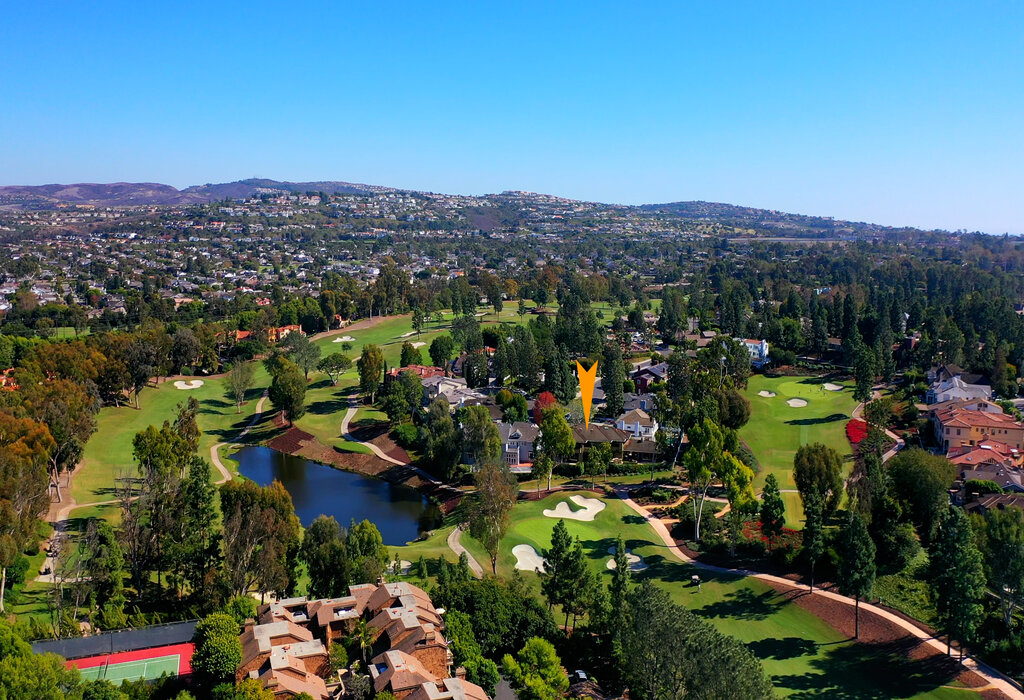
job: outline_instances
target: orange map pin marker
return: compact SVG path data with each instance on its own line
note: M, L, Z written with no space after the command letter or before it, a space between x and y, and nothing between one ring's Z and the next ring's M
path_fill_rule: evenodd
M585 426L589 428L589 421L596 379L596 371L598 363L595 361L589 370L584 370L581 364L577 360L578 377L582 398L583 410L585 421Z

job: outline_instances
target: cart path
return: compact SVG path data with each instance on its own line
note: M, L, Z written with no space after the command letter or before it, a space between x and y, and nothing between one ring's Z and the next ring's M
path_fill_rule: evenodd
M392 464L406 467L412 470L421 478L428 482L437 484L441 482L437 478L417 467L409 462L396 459L388 455L376 445L371 442L364 442L357 439L350 431L349 426L360 405L358 396L353 396L348 399L348 408L341 422L340 431L341 437L348 441L363 445L379 458Z
M228 443L220 442L212 446L210 450L211 461L220 473L220 477L214 484L219 485L231 480L234 477L224 465L219 456L219 449ZM251 429L261 418L265 402L268 397L268 390L265 390L261 396L256 406L254 414L247 425L234 439L236 441L242 438L249 433Z
M699 568L719 573L752 577L790 588L803 588L789 579L746 569L727 568L709 564L692 559L675 542L664 523L630 499L626 488L620 487L616 489L617 496L629 507L648 522L672 554L681 561ZM1024 700L1024 693L1012 682L996 670L970 656L965 656L962 663L965 668L976 673L987 682L989 686L997 688L1009 698ZM861 608L895 625L904 630L942 654L946 654L946 644L935 638L928 632L902 618L872 604L861 602ZM831 591L815 589L814 594L851 606L856 605L853 599Z
M477 578L483 578L483 568L475 558L461 543L462 524L454 528L447 538L447 543L450 549L459 557L464 553L467 555L469 567Z

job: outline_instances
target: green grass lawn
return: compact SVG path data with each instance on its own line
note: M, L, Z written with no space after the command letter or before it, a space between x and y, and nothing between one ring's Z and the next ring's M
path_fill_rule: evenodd
M132 442L135 434L150 425L160 426L165 420L173 421L178 405L193 396L200 402L198 422L203 434L200 440L199 455L208 457L210 447L217 442L233 439L247 425L253 414L259 398L269 383L269 377L261 365L257 365L254 384L240 413L236 413L235 404L224 397L224 379L205 379L202 387L190 390L177 389L172 382L161 382L158 386L145 388L141 393L140 410L132 406L104 407L97 418L97 430L86 445L82 460L72 479L72 494L79 503L101 502L114 498L114 479L123 474L133 475L137 473L133 453Z
M793 460L799 447L808 443L820 442L832 447L845 457L851 456L851 448L845 434L845 426L857 404L852 397L852 388L847 384L842 391L828 391L823 388L823 380L811 377L769 377L754 375L743 393L751 404L751 419L739 432L740 437L748 445L760 464L760 470L755 479L755 489L761 490L768 473L775 473L781 489L796 489L792 474ZM802 511L797 494L783 494L786 505L787 527L802 527ZM785 402L792 398L804 399L808 404L804 407L791 407ZM763 391L775 393L775 397L763 397L758 394ZM846 470L853 465L847 462Z
M581 540L592 569L606 580L610 575L606 565L611 556L608 551L620 534L631 551L642 557L649 568L638 575L666 588L675 601L709 620L723 632L743 640L761 659L781 695L797 697L899 698L920 697L951 698L968 697L968 691L943 687L949 679L935 678L891 649L854 643L812 614L755 579L716 574L680 562L671 555L646 523L620 500L606 499L606 508L591 522L565 520L570 533ZM515 545L527 544L539 551L549 546L555 519L544 516L542 512L569 498L573 492L559 492L537 502L520 502L514 509L512 525L499 550L498 575L511 576L516 560L511 550ZM486 569L490 561L481 544L464 533L462 541ZM436 533L424 551L432 551L447 535L448 530ZM539 577L531 572L523 572L524 579L539 593ZM403 558L416 561L417 544L400 550ZM703 582L700 591L690 585L691 574L699 572Z

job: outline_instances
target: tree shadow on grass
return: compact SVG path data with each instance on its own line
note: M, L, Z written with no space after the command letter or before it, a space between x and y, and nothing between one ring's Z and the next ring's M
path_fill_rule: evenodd
M642 525L647 522L642 516L630 514L622 517L622 522L626 524L633 525Z
M327 415L337 413L344 413L348 407L348 400L340 397L333 397L333 398L321 401L312 402L306 408L307 413L315 415Z
M239 414L231 424L225 427L209 429L204 431L209 435L214 436L220 441L230 441L235 439L249 424L253 417L243 414ZM259 421L253 425L253 431L259 425L270 419L271 415L269 412L264 412Z
M766 619L775 613L783 603L779 598L777 593L773 590L756 593L748 588L742 588L734 592L727 594L724 599L705 606L697 611L702 616L755 621Z
M835 413L828 416L824 417L797 419L788 420L785 424L794 425L816 425L848 420L850 417L845 414L839 413Z
M205 398L200 401L200 409L199 413L206 414L219 414L223 413L225 409L235 409L235 404L225 399L209 398Z
M787 637L779 639L769 638L746 644L756 656L763 659L772 659L785 660L813 654L817 651L817 644L813 641L797 637Z
M954 659L940 655L931 655L923 659L913 659L910 654L922 643L913 637L905 637L894 641L881 643L855 643L832 647L822 657L811 660L811 666L822 673L813 673L774 677L775 683L796 690L789 698L825 698L841 700L878 700L909 697L949 684L960 672L959 666Z

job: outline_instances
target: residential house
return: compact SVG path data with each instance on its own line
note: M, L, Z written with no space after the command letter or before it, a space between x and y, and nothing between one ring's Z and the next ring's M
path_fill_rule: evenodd
M999 467L1011 469L1019 468L1022 463L1022 453L1018 450L996 440L984 440L975 445L963 445L952 448L946 454L947 459L955 465L970 469L985 467L993 468Z
M983 465L966 468L959 475L965 489L969 481L990 481L1000 486L1006 492L1024 493L1024 473L1019 469L1009 468L992 465Z
M331 599L290 598L259 606L257 612L259 624L249 620L242 635L243 659L236 678L257 678L279 698L289 698L305 691L318 700L325 700L338 692L338 682L331 681L327 648L350 634L361 619L374 631L370 672L377 692L390 691L400 698L409 697L432 700L489 700L481 688L463 680L464 670L456 669L455 679L451 677L452 656L443 633L445 622L424 591L408 582L350 585L348 596Z
M948 364L930 370L928 374L929 387L926 396L926 404L933 404L956 400L987 399L992 398L992 388L989 380L984 375L967 373L956 365Z
M624 394L624 411L630 411L634 409L640 409L650 413L655 409L655 399L653 394L647 393L636 393L628 392Z
M249 677L259 680L265 689L270 691L276 700L287 700L305 694L316 700L328 700L336 695L328 689L325 679L307 669L304 659L294 653L298 647L278 646L272 649L269 658L256 670L250 672ZM319 640L303 644L320 644Z
M642 441L649 440L654 441L658 428L658 422L642 409L636 408L624 413L617 418L615 423L615 427L631 434L633 439Z
M432 376L422 381L428 402L432 402L436 398L440 396L447 400L452 411L459 407L474 401L484 401L488 397L481 392L468 388L464 378L458 377Z
M993 440L1006 444L1011 448L1020 451L1024 448L1024 426L1009 415L985 411L967 410L956 407L934 412L932 420L936 440L946 454L953 448L976 445L987 440Z
M380 654L372 659L369 669L375 693L391 692L398 700L402 700L424 685L437 682L435 678L417 659L397 650L392 650Z
M983 496L967 505L966 508L967 512L984 514L991 510L996 509L1002 510L1008 508L1016 508L1024 510L1024 494L1015 493L1011 494L994 494Z
M646 366L642 366L635 371L632 376L637 392L641 393L645 393L649 392L651 385L657 382L666 382L668 375L668 365L666 361L660 363Z
M457 677L440 680L435 683L424 683L407 696L407 700L490 700L482 688L472 683L467 682L464 678Z
M571 426L573 437L576 443L578 456L582 456L583 451L590 445L600 443L607 443L611 445L614 453L622 454L622 448L629 438L630 434L613 426L591 422L588 426L581 424Z
M242 661L236 672L236 680L241 680L254 674L259 675L269 662L274 649L280 648L287 652L288 659L279 658L274 662L277 666L297 660L302 669L303 673L326 674L329 664L327 650L321 640L315 638L308 629L286 620L258 624L250 620L246 625L240 637L242 649Z
M739 338L734 339L743 344L749 353L751 365L756 368L760 368L769 362L769 346L767 340L761 339L762 340Z
M496 425L503 445L503 461L510 467L532 464L534 456L534 446L539 434L539 427L531 423L518 421L511 424L500 422Z
M291 324L275 328L270 328L268 331L268 338L271 343L276 343L282 341L291 333L297 333L301 335L306 335L300 326L295 324Z

